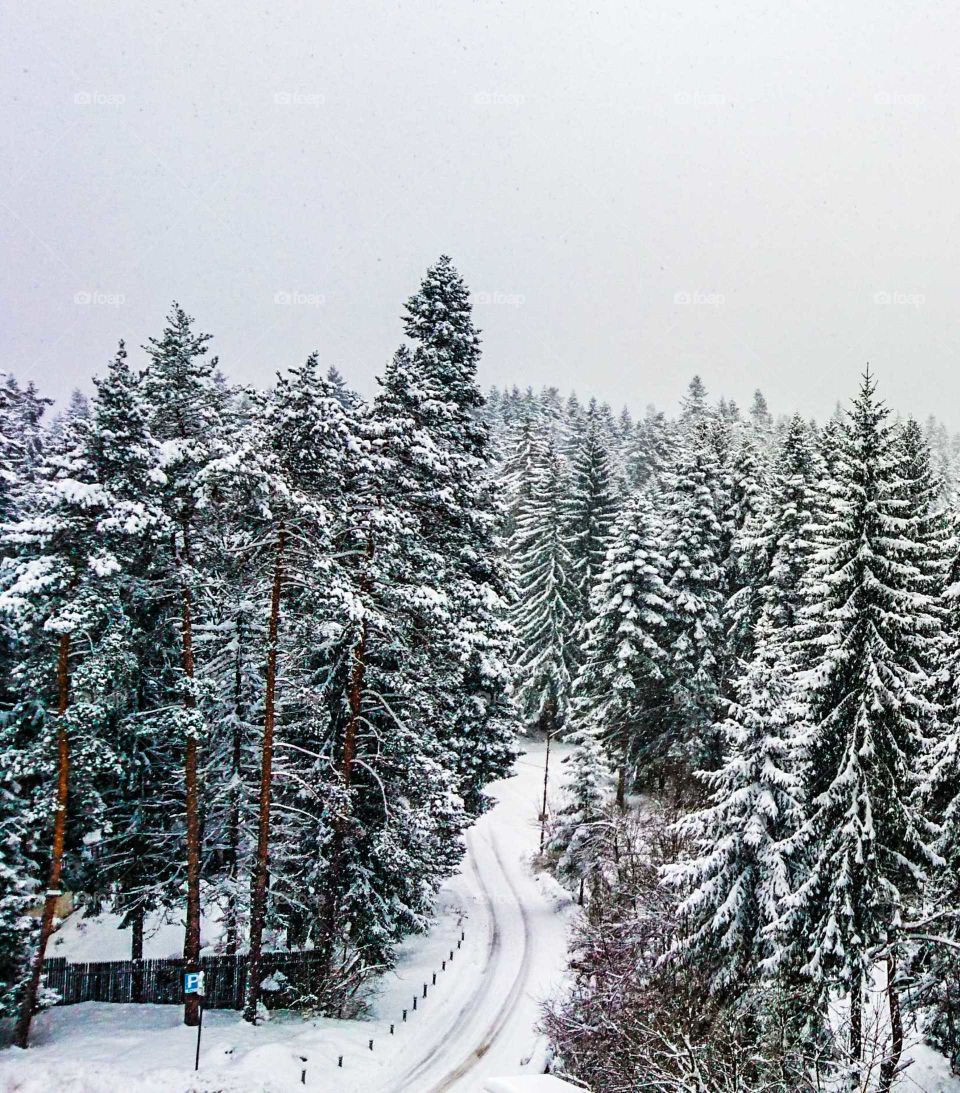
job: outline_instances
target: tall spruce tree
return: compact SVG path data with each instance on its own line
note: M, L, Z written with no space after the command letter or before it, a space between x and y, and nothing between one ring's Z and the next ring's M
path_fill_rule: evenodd
M120 570L116 578L123 607L131 669L131 686L116 709L115 740L118 767L116 778L107 789L104 831L96 863L96 886L105 895L109 895L131 929L131 959L142 960L145 915L168 897L172 832L164 809L176 761L165 732L151 715L153 710L164 705L169 694L159 686L163 642L158 640L157 584L163 579L163 569L156 564L156 543L170 532L159 503L163 478L158 450L148 427L148 411L122 342L104 377L96 379L89 431L89 457L92 474L112 501L99 526Z
M719 474L712 423L702 406L702 393L695 388L684 410L685 420L669 470L665 475L665 501L664 552L666 556L666 580L672 611L671 672L678 740L675 758L695 768L719 763L722 741L715 727L719 707L724 648L721 616L724 604L724 536L715 489Z
M409 450L419 465L407 503L415 506L424 540L440 561L450 604L449 625L438 634L437 651L450 658L452 691L447 701L445 744L456 758L461 794L470 812L481 812L487 804L482 787L507 773L513 758L509 670L506 663L512 635L504 624L510 592L507 574L494 547L500 520L488 429L481 417L483 401L476 379L480 350L479 333L474 325L468 289L448 256L441 256L425 275L417 293L405 303L404 331L412 345L411 366L417 378L418 397L404 406L402 397L396 405L411 417L415 432L426 444ZM381 411L392 412L385 397L377 400Z
M649 501L642 494L628 502L614 529L613 539L593 594L591 618L585 629L581 664L573 691L574 723L585 726L603 742L618 772L618 800L622 807L626 789L638 769L648 770L666 758L673 744L669 686L670 598L662 578L666 562L661 552L658 531Z
M618 490L600 410L595 403L591 403L572 449L569 474L569 496L567 508L567 540L574 567L575 601L574 605L575 625L582 625L589 617L590 596L605 558L617 512Z
M936 673L942 635L938 607L923 573L933 546L915 518L902 441L887 409L876 399L874 379L867 373L846 420L837 430L836 491L822 534L822 549L808 583L800 647L815 655L814 668L798 676L806 699L803 795L808 811L797 841L803 856L803 873L795 892L786 900L786 924L807 936L806 974L824 987L828 977L838 976L850 995L850 1050L855 1075L863 1049L862 990L874 958L884 949L894 958L907 906L916 896L935 858L923 817L917 809L919 760L926 741L937 734L939 719Z
M208 733L202 706L195 661L195 635L197 596L204 561L202 517L199 508L199 479L204 469L220 454L222 442L221 419L224 392L216 374L217 359L207 357L211 335L194 332L192 318L174 302L161 338L150 340L146 349L149 360L142 387L150 410L150 428L161 449L161 468L165 477L161 506L172 529L169 546L170 626L178 628L180 637L179 710L170 714L170 730L181 740L183 749L184 852L186 880L186 925L183 960L187 971L199 970L200 948L202 839L200 787L201 753ZM199 996L187 995L183 1019L188 1026L200 1023Z
M709 803L678 822L676 830L693 844L693 856L665 869L665 880L684 894L678 909L679 931L674 951L707 972L713 990L723 997L766 974L790 967L789 949L793 939L785 935L781 922L786 901L797 879L795 839L802 819L802 791L793 737L797 716L786 656L790 633L779 629L773 607L761 617L753 660L736 685L736 697L722 726L725 741L723 765L716 771L700 774L710 791Z
M569 771L566 782L567 804L560 810L552 835L549 848L557 857L557 874L560 879L578 890L578 903L583 904L587 882L595 882L602 864L601 849L606 837L607 818L604 809L606 793L605 786L608 769L602 745L594 732L589 727L583 726L571 732L568 739L574 748L565 760Z
M574 562L568 546L565 507L568 486L566 467L550 440L538 450L535 481L529 497L517 515L517 526L511 545L516 575L517 595L513 611L513 623L516 635L515 670L521 713L526 723L552 735L564 725L568 711L574 664L573 636L575 627L576 579Z

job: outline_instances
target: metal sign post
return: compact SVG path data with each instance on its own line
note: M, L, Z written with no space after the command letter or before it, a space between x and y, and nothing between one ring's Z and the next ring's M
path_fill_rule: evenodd
M199 1060L203 1013L204 981L204 975L202 971L184 973L184 995L194 994L198 995L199 1007L199 1018L197 1028L197 1039L195 1061L195 1071L199 1070Z

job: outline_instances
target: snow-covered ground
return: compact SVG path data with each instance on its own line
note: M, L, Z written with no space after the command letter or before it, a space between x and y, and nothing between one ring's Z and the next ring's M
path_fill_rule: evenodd
M542 1073L545 1045L536 1032L540 1003L555 987L563 973L570 899L552 878L529 867L538 845L537 815L542 791L543 747L533 744L517 762L516 776L491 787L499 803L467 834L468 851L462 871L443 888L434 930L405 944L396 972L387 977L373 1005L373 1018L363 1021L306 1020L294 1013L277 1014L263 1026L251 1028L234 1011L212 1011L204 1016L199 1073L192 1071L197 1032L180 1025L180 1007L89 1004L53 1009L37 1019L34 1045L27 1053L12 1049L0 1053L1 1093L103 1093L205 1091L264 1093L309 1089L342 1093L475 1093L492 1077ZM110 952L97 942L105 928L76 918L53 953L75 959L126 959L130 940L108 922ZM168 924L147 941L148 955L172 955L181 943L180 926ZM561 749L557 749L553 784L559 779Z

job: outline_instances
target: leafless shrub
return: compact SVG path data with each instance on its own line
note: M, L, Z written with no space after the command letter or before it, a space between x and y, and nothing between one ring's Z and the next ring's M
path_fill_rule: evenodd
M663 959L670 948L674 926L673 896L658 884L658 866L677 851L669 813L654 807L618 815L611 812L602 883L596 885L574 938L570 968L573 982L565 995L547 1006L543 1022L563 1071L606 1093L634 1093L638 1088L656 1093L810 1093L821 1088L821 1076L836 1053L827 1033L810 1017L815 1011L803 991L748 985L734 999L714 1000L697 970Z

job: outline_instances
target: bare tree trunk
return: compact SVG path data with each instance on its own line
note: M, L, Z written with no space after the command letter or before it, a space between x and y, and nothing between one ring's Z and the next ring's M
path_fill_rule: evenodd
M266 911L269 863L270 818L276 696L276 683L280 613L286 533L281 525L277 537L268 633L268 648L266 669L264 723L261 757L261 777L259 807L257 855L250 916L250 939L247 972L247 995L244 1019L255 1024L260 993L259 967L262 954L262 940Z
M145 914L145 906L140 902L132 913L131 961L141 961L143 957Z
M367 656L368 624L366 613L361 622L360 632L353 653L348 693L349 715L345 729L341 762L341 782L349 803L349 794L356 751L356 745L362 710L362 702ZM338 901L338 885L343 866L347 828L346 817L338 814L335 818L330 854L330 877L321 914L320 933L323 956L321 976L327 978L333 954ZM362 600L370 590L369 562L375 553L372 535L368 534L366 553L367 566L358 582Z
M140 901L132 912L131 931L131 960L133 964L132 975L132 1000L137 1003L142 1002L143 976L143 970L142 966L144 941L145 911L145 905Z
M900 1001L895 985L896 971L896 953L891 951L887 959L887 983L886 987L891 1026L891 1050L881 1065L879 1078L878 1093L890 1093L903 1052L904 1037Z
M551 711L551 718L547 729L543 792L541 818L540 841L540 853L543 854L547 817L550 749L553 725L553 716Z
M198 739L192 717L185 745L184 774L186 822L187 893L185 937L183 955L185 973L200 971L200 831L198 765ZM191 714L198 707L194 690L195 667L193 648L192 619L193 607L192 592L184 570L183 560L189 564L190 557L188 533L185 525L183 529L183 559L176 553L176 543L174 549L181 578L181 604L182 668L186 682L183 704L186 711ZM200 1001L196 993L185 996L184 1023L189 1026L197 1026L200 1020Z
M354 652L354 658L349 695L350 715L345 733L342 766L343 783L346 790L350 788L354 761L356 756L356 744L361 714L363 689L366 664L366 648L368 633L367 621L365 617L362 622L360 636Z
M626 760L624 757L619 765L616 795L616 804L621 812L626 812Z
M366 649L368 633L367 623L365 618L361 624L360 634L353 652L353 661L348 696L350 713L344 733L343 753L341 763L341 782L346 792L350 789L353 765L356 755L356 743L361 714L366 662ZM333 951L333 943L337 911L337 894L339 877L343 867L346 833L346 822L344 817L338 815L335 819L330 858L330 877L322 914L321 936L324 955L324 976L328 973Z
M37 949L23 995L15 1035L15 1044L24 1049L28 1047L31 1024L38 998L46 949L52 931L57 901L61 894L60 886L66 834L70 762L69 742L65 722L65 715L69 702L69 659L71 639L69 634L61 634L59 641L57 674L58 686L58 727L57 732L58 770L56 808L49 873L43 908Z
M858 967L854 973L851 981L850 1000L850 1052L852 1064L850 1085L851 1089L859 1089L860 1071L860 1065L862 1057L862 969Z
M242 711L242 696L243 692L242 663L243 635L238 620L237 631L237 643L234 678L234 722L232 746L233 786L231 792L231 804L228 823L229 858L228 871L230 882L227 896L225 954L235 956L239 947L239 921L240 917L238 888L239 882L240 807L241 797L240 783L242 764L242 742L240 726Z

